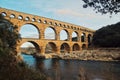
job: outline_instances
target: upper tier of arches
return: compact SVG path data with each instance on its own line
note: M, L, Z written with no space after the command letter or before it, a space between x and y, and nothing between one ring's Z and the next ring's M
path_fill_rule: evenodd
M6 9L4 8L0 8L0 14L1 14L5 17L9 17L11 19L16 19L26 21L35 22L39 23L48 24L53 26L57 26L69 29L76 30L80 30L89 32L93 32L95 31L84 27L72 24L69 23L56 20L55 20L48 18L43 17L35 15L28 14L24 13L11 10Z

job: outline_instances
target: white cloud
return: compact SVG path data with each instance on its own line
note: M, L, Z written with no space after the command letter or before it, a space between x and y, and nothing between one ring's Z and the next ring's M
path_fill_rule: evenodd
M26 38L39 38L39 34L35 34L33 33L27 32L27 34L23 35L21 35L21 37Z
M55 34L53 33L48 33L45 35L45 39L55 39Z
M50 10L57 15L61 15L62 17L62 15L72 17L78 18L79 16L79 18L84 17L84 18L87 17L92 18L96 18L100 17L93 14L85 14L81 12L70 10L72 9L57 9L55 10Z

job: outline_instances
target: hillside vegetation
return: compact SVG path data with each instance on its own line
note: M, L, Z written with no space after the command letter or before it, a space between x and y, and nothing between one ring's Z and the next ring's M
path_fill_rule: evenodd
M120 47L120 22L118 22L118 23L110 25L103 27L96 31L93 37L93 45L97 47Z

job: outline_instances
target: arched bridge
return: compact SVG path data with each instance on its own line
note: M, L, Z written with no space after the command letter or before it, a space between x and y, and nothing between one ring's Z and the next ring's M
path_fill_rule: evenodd
M44 55L46 53L45 48L46 50L46 45L47 45L51 46L53 54L54 53L59 54L63 52L65 52L70 53L74 51L81 51L83 48L86 49L88 48L91 42L92 37L94 32L95 31L81 26L80 26L69 23L64 22L43 17L35 15L23 13L21 12L11 10L3 8L0 8L0 14L1 14L7 19L13 23L14 25L18 26L18 31L20 31L21 27L26 24L30 24L35 26L37 29L39 33L39 37L38 39L34 38L22 38L22 40L18 43L17 50L19 53L20 51L20 47L23 43L28 42L32 43L35 47L37 51L39 54L43 54ZM45 31L47 27L48 29L48 27L53 29L55 33L55 38L53 39L45 39ZM65 40L60 40L60 33L63 29L67 34L67 39ZM77 35L73 40L72 34L74 33L78 34Z

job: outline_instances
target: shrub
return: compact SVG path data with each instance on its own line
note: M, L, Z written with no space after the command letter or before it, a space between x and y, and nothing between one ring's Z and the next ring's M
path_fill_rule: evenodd
M43 74L32 69L27 66L24 62L18 63L15 57L16 53L17 55L16 49L17 41L21 40L20 39L20 36L17 31L17 27L15 26L13 26L13 24L7 20L5 19L0 15L0 80L46 80L46 76Z

